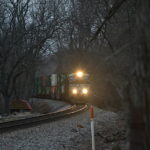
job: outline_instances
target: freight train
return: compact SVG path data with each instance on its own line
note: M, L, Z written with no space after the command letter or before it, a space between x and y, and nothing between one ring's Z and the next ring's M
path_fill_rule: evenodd
M46 76L37 77L35 80L34 89L34 97L43 98L49 98L59 100L65 100L72 103L86 103L87 100L89 96L90 92L89 74L86 73L81 71L78 71L78 72L70 74L53 74Z

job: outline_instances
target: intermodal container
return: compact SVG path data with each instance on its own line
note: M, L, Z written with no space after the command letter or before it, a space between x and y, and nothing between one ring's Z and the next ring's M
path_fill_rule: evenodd
M52 86L57 86L57 74L52 74L51 77L51 86L54 87Z

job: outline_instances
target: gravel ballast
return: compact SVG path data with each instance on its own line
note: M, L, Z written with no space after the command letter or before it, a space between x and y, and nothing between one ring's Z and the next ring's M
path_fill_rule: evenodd
M54 100L46 99L34 98L30 98L30 103L33 109L32 111L34 112L47 113L59 110L60 109L67 106L71 106L69 104L62 101Z
M57 121L44 124L36 126L31 128L14 131L10 133L6 133L0 134L0 150L91 150L91 139L90 124L89 113L88 111L76 115L69 118L62 119ZM95 132L96 146L96 150L108 150L112 149L113 146L119 145L123 148L122 150L126 149L126 134L125 121L121 119L117 113L110 112L102 110L98 108L94 108L95 110Z

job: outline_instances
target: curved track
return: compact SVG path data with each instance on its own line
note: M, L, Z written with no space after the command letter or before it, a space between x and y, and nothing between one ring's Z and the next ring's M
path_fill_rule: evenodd
M89 107L86 105L74 105L66 109L50 113L44 114L39 116L23 119L11 121L0 123L0 133L4 132L8 132L19 129L24 128L32 127L33 126L47 122L52 121L63 118L68 117L71 115L75 114L79 112L81 112L87 109Z

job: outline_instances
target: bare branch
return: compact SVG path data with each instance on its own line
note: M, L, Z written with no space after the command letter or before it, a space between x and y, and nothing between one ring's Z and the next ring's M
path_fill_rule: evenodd
M118 0L109 11L107 15L102 23L95 33L93 37L90 41L91 42L96 39L99 34L101 31L103 27L115 14L123 4L126 0L122 0L118 2Z

